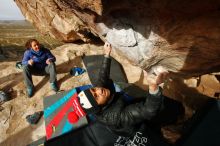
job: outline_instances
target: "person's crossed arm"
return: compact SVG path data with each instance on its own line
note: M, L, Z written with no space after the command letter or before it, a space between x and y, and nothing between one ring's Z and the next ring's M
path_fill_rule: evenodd
M48 66L51 62L55 62L56 61L56 57L52 54L50 50L46 50L46 55L48 59L46 60L46 64L48 64Z

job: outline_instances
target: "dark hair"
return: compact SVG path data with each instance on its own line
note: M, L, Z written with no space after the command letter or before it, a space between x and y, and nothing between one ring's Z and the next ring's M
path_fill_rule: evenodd
M34 39L29 39L25 44L25 46L27 50L31 48L31 44L32 42L36 42L39 43L38 40Z

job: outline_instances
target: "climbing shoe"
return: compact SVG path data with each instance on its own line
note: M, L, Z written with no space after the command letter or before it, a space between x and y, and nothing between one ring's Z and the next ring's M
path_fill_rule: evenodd
M10 100L10 96L9 98L8 94L4 93L6 92L0 91L0 103L3 103Z
M54 82L49 84L51 84L52 91L53 90L56 92L59 90L56 82Z
M29 98L33 96L34 93L33 88L27 88L27 94Z

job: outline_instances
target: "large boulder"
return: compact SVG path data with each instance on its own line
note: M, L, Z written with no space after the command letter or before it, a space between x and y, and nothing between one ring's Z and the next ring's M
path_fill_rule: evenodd
M219 0L204 1L196 0L192 1L188 0L175 0L171 1L167 0L162 1L160 0L119 0L60 0L16 0L17 5L19 6L27 20L33 23L41 32L52 36L66 42L73 42L80 39L87 43L95 37L99 37L104 41L109 41L114 47L117 54L140 68L150 71L158 66L162 66L171 72L184 76L194 76L211 72L220 71L220 13L219 8L220 4Z

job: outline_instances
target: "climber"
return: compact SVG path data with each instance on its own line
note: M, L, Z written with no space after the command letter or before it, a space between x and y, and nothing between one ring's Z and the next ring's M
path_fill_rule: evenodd
M149 127L145 122L154 119L162 108L163 104L164 97L162 94L162 88L158 86L163 82L167 74L165 70L158 71L156 75L151 75L144 71L147 80L149 85L149 93L146 93L146 97L130 103L126 102L123 97L123 94L115 91L115 87L113 81L109 78L110 74L110 65L111 61L110 56L111 50L111 46L109 43L105 43L104 47L105 55L97 83L94 87L80 92L78 97L81 99L85 99L87 98L90 103L87 109L85 104L81 105L87 113L95 113L95 116L98 122L101 122L109 128L116 134L120 136L131 137L138 133L142 133L144 137L150 134L149 139L153 135L150 131L151 131ZM159 139L159 136L156 136L149 141L150 145L155 142L159 145L166 145L162 139L157 142L152 140ZM176 110L181 110L182 106L178 109Z
M59 90L57 85L56 72L56 68L55 63L56 59L52 53L47 49L40 45L39 42L35 39L31 39L26 42L25 46L27 50L25 52L22 61L23 77L24 75L25 84L27 88L27 93L28 97L32 97L34 93L34 87L32 79L32 74L35 75L44 75L49 74L50 76L50 83L52 90L54 90L56 92Z
M67 146L71 145L80 146L85 146L89 145L92 146L103 145L107 146L120 145L131 145L166 146L170 145L162 138L160 131L158 129L160 128L155 117L159 116L165 106L164 102L167 98L163 96L159 84L163 82L165 76L168 73L162 70L156 72L156 75L150 75L145 72L145 75L148 81L149 85L149 93L146 93L146 97L131 100L127 101L124 97L126 93L116 91L115 86L113 82L109 77L110 73L110 65L111 61L110 57L111 49L112 49L110 43L105 43L104 47L105 55L102 65L100 69L99 78L96 84L91 88L85 90L78 93L78 97L77 98L83 110L83 113L86 113L88 120L88 125L82 127L78 129L73 128L76 131L70 133L55 140L50 140L45 143L46 146ZM77 115L82 112L76 112L79 110L74 110L74 114L68 114L68 120L72 122L78 121ZM169 117L163 116L164 119L170 119L170 117L175 119L172 113L177 113L180 108L176 108L168 111ZM170 107L174 105L168 106Z
M112 102L118 102L115 100L121 100L120 95L118 95L115 91L115 87L113 81L109 78L110 76L110 66L111 62L110 55L112 49L110 44L109 43L105 43L104 47L105 55L101 69L99 74L99 78L97 82L94 86L95 87L82 91L79 95L83 94L85 96L90 98L94 98L99 106L98 107L94 112L96 112L100 114L100 108L105 109L107 110L106 105L113 104ZM161 89L159 86L163 81L164 78L167 73L168 72L162 72L156 76L152 75L147 75L147 72L144 71L148 81L149 85L149 96L145 102L143 103L144 107L140 106L138 108L139 112L141 111L147 114L145 116L147 119L147 115L152 116L158 109L161 106L163 98L161 91ZM147 105L150 104L149 107L152 109L147 110ZM135 106L134 105L133 110L136 112L138 112L134 110L137 110ZM147 112L151 111L151 113Z

